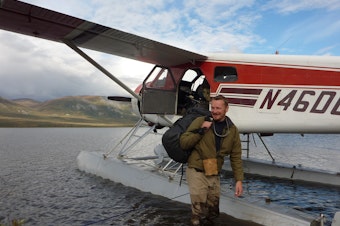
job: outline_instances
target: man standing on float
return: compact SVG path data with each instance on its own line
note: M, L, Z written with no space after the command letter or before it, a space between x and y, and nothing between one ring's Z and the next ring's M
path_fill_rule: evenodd
M224 161L224 157L229 155L230 161L234 176L235 182L235 196L240 196L243 192L242 184L243 176L243 171L241 155L242 153L239 133L237 128L226 114L229 108L227 99L224 96L220 95L212 98L211 103L211 110L212 120L208 117L200 117L194 120L185 132L180 138L181 147L186 150L192 148L192 152L188 160L188 166L186 172L186 176L190 192L192 213L191 222L192 225L199 225L203 224L207 221L211 221L219 215L220 185L220 175Z

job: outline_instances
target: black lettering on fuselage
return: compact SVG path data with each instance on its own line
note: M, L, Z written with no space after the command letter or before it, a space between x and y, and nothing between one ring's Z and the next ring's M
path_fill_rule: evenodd
M300 94L298 90L294 89L289 91L289 93L281 98L279 98L282 90L269 89L266 95L263 99L261 104L259 108L264 109L270 110L276 106L281 106L283 111L286 111L290 109L297 112L308 112L318 114L323 114L327 112L331 107L330 114L333 115L340 115L340 98L336 99L338 93L335 91L323 91L319 92L312 90L302 90ZM337 101L334 106L333 105L335 101Z
M262 103L260 107L260 109L263 109L264 105L268 102L267 109L271 109L280 92L282 91L280 90L278 90L275 95L273 99L272 95L273 97L273 89L270 89L267 94Z
M325 113L328 108L330 105L336 94L336 92L328 91L322 91L312 108L310 112L313 113ZM319 108L320 106L319 106L324 97L327 98L328 98L324 106L321 106L321 109Z
M337 102L333 108L331 112L331 114L336 115L340 115L340 108L339 110L340 104L340 97Z

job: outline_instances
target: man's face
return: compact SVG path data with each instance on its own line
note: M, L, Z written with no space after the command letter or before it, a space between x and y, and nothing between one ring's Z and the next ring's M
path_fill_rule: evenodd
M212 100L211 103L211 112L212 116L215 121L223 121L228 110L228 106L226 106L223 100Z

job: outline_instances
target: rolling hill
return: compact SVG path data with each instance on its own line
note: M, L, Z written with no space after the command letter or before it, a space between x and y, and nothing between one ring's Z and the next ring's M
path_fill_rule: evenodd
M105 97L97 96L70 96L41 102L30 99L21 99L9 100L0 97L0 127L103 127L126 126L134 125L138 119L138 116L132 113L131 104L124 102L118 102L109 100Z

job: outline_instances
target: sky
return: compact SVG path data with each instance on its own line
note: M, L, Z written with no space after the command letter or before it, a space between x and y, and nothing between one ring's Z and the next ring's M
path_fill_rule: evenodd
M276 50L285 55L325 55L340 56L340 0L334 0L216 0L154 0L150 1L130 0L69 0L65 1L45 0L24 0L26 2L93 22L151 39L201 54L216 52L256 54L274 54ZM49 41L0 30L0 97L10 99L29 98L41 101L67 96L88 95L108 96L113 95L131 96L129 94L100 72L64 44ZM92 51L85 51L115 76L133 90L140 84L154 65L142 63L132 60Z

